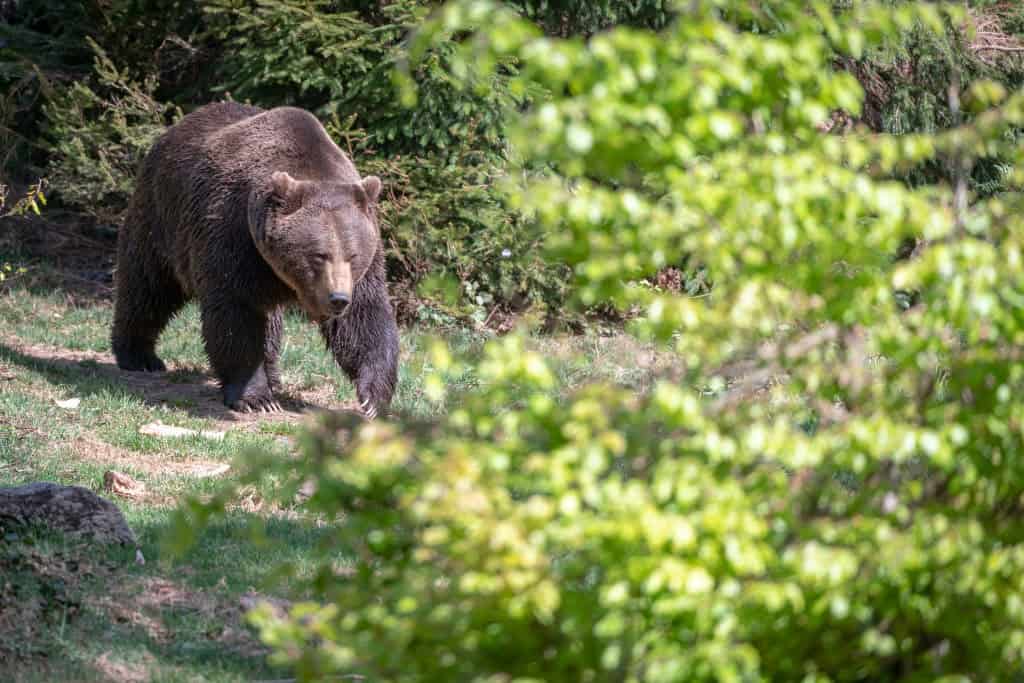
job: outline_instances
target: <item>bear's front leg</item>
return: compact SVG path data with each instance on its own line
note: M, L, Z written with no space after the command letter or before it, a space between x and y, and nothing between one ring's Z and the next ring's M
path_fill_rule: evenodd
M265 336L264 368L270 389L275 394L281 391L282 383L278 362L281 350L283 329L283 312L281 308L277 308L268 315Z
M208 356L221 385L225 405L238 412L275 412L281 410L280 405L275 401L271 386L272 378L268 377L265 365L267 342L266 336L268 325L267 315L238 302L219 302L215 303L204 303L201 314L203 336Z
M321 325L321 331L338 364L354 384L360 409L367 418L372 419L384 414L390 405L397 383L399 351L398 329L393 310L388 299L382 275L371 274L356 285L353 300L345 314L329 320Z

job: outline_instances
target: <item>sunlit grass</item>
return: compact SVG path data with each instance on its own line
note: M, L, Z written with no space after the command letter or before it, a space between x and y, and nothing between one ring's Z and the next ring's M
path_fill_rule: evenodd
M215 386L210 383L196 305L188 305L164 332L157 351L172 370L158 380L160 391L130 381L113 367L109 352L110 303L74 304L73 298L52 292L12 289L0 295L0 487L44 480L98 489L109 468L127 474L146 487L147 496L137 501L115 499L139 537L148 564L139 568L128 560L117 567L118 582L143 592L156 583L193 595L186 605L159 604L126 608L134 621L120 622L102 599L111 587L87 577L73 587L85 605L57 634L46 630L45 642L23 643L47 651L46 668L38 669L38 659L30 657L14 671L19 680L104 680L104 667L144 668L151 680L237 681L276 677L259 654L241 654L216 634L246 627L239 621L238 596L263 586L273 568L286 560L301 574L319 537L318 526L299 509L268 509L259 505L259 491L201 537L198 546L183 559L164 558L161 540L181 496L212 494L234 470L215 478L204 474L256 449L283 459L296 456L294 438L303 426L292 418L269 415L256 422L234 423L226 418ZM626 337L531 338L530 344L550 361L566 392L598 378L643 388L658 369L652 352ZM315 329L296 314L288 314L281 363L286 395L323 408L344 406L354 397L351 385L335 363ZM399 382L392 408L392 420L438 418L449 406L429 401L423 391L424 379L432 370L428 351L430 339L441 336L457 357L472 358L480 356L488 335L470 330L402 330ZM140 427L157 421L190 429L227 432L221 441L202 438L164 439L139 433ZM248 531L253 519L267 521L272 544L253 544ZM479 380L469 372L449 378L452 399ZM61 408L55 401L78 397L75 409ZM153 637L154 623L163 636Z

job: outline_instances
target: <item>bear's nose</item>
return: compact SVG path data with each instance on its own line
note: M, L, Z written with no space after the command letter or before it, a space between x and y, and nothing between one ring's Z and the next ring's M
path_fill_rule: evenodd
M350 301L349 295L343 292L333 292L328 295L328 300L332 310L339 313L347 307Z

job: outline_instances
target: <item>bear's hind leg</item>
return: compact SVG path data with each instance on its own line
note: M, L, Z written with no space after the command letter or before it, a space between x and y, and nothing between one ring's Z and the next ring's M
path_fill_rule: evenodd
M221 385L225 405L238 412L275 412L281 410L273 395L272 382L265 365L268 322L266 314L252 309L241 303L215 304L204 303L202 310L202 332L208 356Z
M112 349L119 369L131 371L163 372L167 367L155 352L158 337L170 319L185 304L185 295L173 275L151 268L141 259L125 258L123 254L118 260L117 280L114 317L111 336Z

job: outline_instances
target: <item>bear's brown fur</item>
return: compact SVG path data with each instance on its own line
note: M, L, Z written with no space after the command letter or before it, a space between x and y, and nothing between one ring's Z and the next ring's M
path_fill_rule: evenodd
M316 118L302 109L283 107L267 111L235 102L207 105L185 117L160 137L141 164L137 187L119 235L112 347L120 368L137 371L163 371L165 366L155 353L156 340L170 318L190 299L199 300L206 350L229 407L240 411L278 409L273 393L280 383L278 366L284 305L296 303L315 321L339 364L353 382L362 408L370 418L389 407L397 379L398 331L388 294L375 208L382 183L375 176L361 178L351 160L334 144Z

